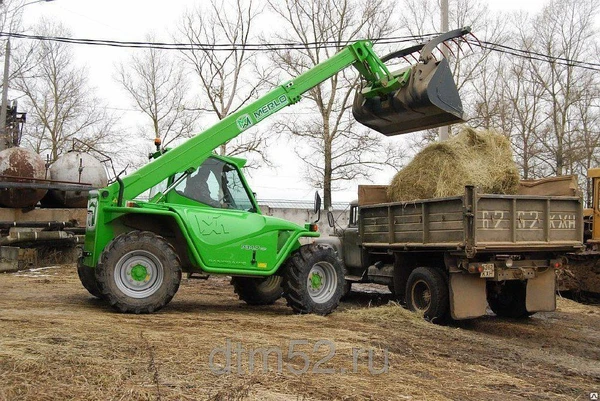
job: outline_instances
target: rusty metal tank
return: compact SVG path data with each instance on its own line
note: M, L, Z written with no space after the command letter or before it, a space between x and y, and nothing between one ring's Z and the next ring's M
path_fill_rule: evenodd
M83 184L89 184L95 188L106 187L108 180L105 168L99 160L87 153L72 151L62 156L50 166L50 177L53 182L59 182ZM80 191L50 190L43 203L47 201L54 206L72 208L82 208L87 206L88 191Z
M6 183L21 185L25 187L9 188L0 188L0 206L15 208L26 208L35 206L44 196L48 190L40 189L25 188L26 185L34 183L38 180L45 180L46 170L44 160L32 150L16 147L0 151L0 180Z

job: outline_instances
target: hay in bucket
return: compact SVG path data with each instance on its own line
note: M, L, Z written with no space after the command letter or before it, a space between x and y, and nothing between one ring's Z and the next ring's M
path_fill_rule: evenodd
M406 201L459 195L463 194L465 185L473 185L479 188L483 193L502 194L516 194L519 184L519 175L517 167L514 161L509 140L504 136L493 131L475 130L471 128L465 128L457 135L444 142L431 144L418 153L410 163L395 175L388 189L388 197L390 201Z

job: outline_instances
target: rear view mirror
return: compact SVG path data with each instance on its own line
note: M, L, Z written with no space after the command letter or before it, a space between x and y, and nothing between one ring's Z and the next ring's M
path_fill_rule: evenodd
M316 213L320 211L321 207L321 198L317 190L315 193L314 204L314 208L313 212Z
M332 228L334 228L335 224L335 220L332 212L330 211L327 212L328 225Z
M315 192L314 203L314 207L313 211L316 215L317 214L316 220L313 222L316 223L320 220L321 198L318 192L318 191Z

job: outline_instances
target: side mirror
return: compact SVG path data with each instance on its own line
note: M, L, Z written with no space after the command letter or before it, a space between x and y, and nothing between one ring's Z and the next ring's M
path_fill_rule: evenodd
M316 213L320 211L321 207L321 198L318 192L318 191L315 192L314 203L314 208L313 212Z
M328 225L332 228L334 228L335 224L335 220L332 212L330 211L327 212Z
M321 198L318 192L318 191L315 192L314 203L314 207L313 212L318 215L314 223L317 223L320 219L321 202Z

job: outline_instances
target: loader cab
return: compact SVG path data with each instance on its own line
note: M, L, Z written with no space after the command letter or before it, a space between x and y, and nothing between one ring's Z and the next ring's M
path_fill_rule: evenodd
M253 194L246 182L241 170L245 163L243 159L213 155L207 159L197 168L188 169L186 172L178 173L153 188L150 192L150 198L155 201L161 201L178 204L255 212L259 210Z

